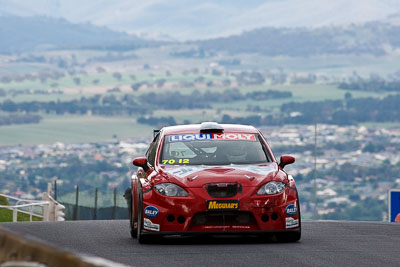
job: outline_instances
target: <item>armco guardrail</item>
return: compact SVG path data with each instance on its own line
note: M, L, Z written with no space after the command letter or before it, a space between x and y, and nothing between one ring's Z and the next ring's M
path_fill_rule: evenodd
M68 266L78 267L127 267L121 264L97 257L77 254L53 247L51 245L40 242L36 240L30 240L26 237L22 237L14 233L2 229L0 224L0 263L25 261L40 263L50 267L70 267Z
M40 218L44 221L64 221L65 214L64 213L65 207L56 201L51 197L51 184L48 184L47 192L43 194L43 201L31 200L25 199L21 199L4 194L0 194L3 197L10 201L10 200L15 202L14 205L0 205L0 208L7 209L11 210L13 213L13 217L12 221L17 223L18 219L18 213L28 214L31 222L34 216ZM38 207L41 208L42 213L35 212L34 209Z

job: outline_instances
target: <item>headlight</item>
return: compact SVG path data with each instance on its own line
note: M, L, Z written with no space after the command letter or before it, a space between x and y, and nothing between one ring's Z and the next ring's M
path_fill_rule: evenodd
M281 193L285 188L285 184L281 182L272 181L264 185L258 190L257 194L260 195L268 195Z
M163 184L158 184L154 186L155 190L159 193L166 196L177 197L184 197L188 196L188 193L184 189L177 185L172 183L161 183Z

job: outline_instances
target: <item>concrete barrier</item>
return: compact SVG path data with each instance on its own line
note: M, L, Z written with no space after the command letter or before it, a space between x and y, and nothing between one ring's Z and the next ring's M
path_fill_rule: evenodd
M127 267L125 265L97 257L74 253L50 246L52 245L27 237L23 237L17 234L7 231L0 226L0 263L22 261L35 262L43 264L50 267L67 267L71 266L82 267L107 267L111 266L122 267Z

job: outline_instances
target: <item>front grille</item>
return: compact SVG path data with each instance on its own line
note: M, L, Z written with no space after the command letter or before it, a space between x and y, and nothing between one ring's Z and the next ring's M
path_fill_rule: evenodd
M255 225L256 221L252 213L243 211L238 211L230 212L225 211L223 212L203 212L195 214L192 220L192 225L238 225L242 224L249 225Z
M241 186L237 183L212 183L206 185L206 189L210 196L216 198L227 198L234 197L237 193L241 191Z

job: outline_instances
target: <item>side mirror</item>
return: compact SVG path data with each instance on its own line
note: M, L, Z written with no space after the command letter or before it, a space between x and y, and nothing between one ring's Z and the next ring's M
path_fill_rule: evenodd
M144 169L147 168L147 159L144 157L138 157L140 158L135 158L132 163L133 163L133 165L144 168Z
M291 164L295 162L295 158L293 156L287 155L282 155L280 158L279 168L280 166L283 169L286 165Z

